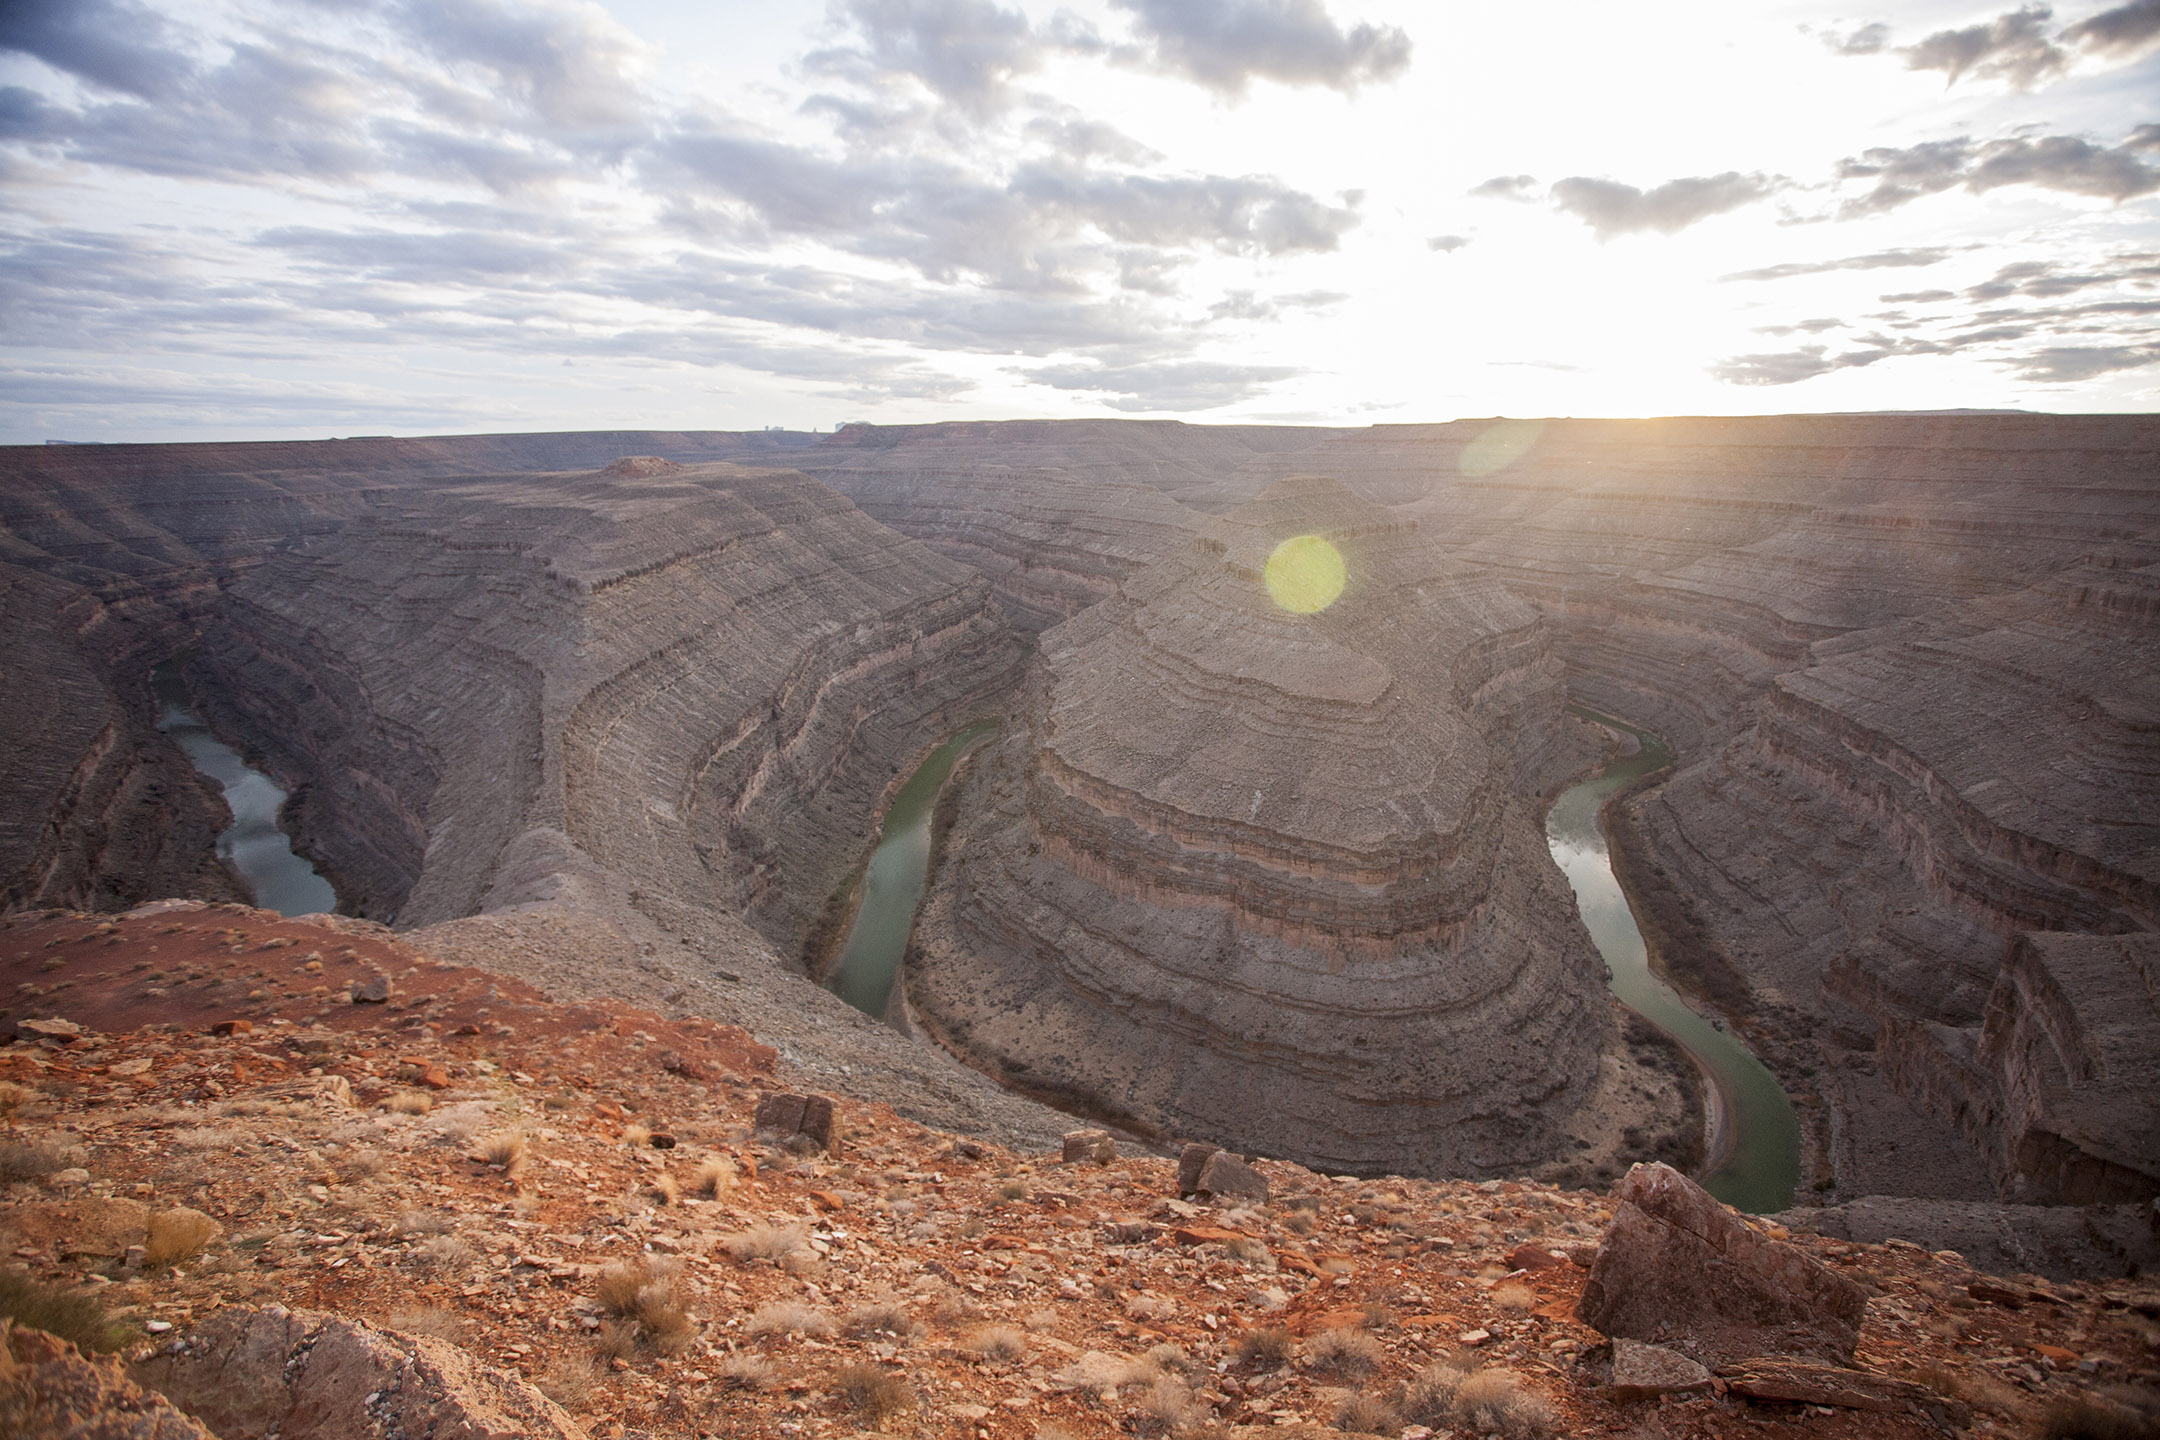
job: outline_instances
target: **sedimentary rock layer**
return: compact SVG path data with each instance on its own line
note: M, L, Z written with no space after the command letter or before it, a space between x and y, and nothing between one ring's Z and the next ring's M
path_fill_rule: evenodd
M922 919L908 996L935 1029L1027 1084L1149 1128L1348 1170L1494 1174L1550 1159L1590 1089L1609 1030L1598 963L1543 848L1529 794L1560 751L1561 677L1536 612L1492 582L1441 560L1409 524L1328 481L1291 480L1217 521L1189 550L1127 580L1117 595L1045 635L1025 722L974 767L943 885ZM1261 571L1278 541L1315 533L1339 545L1350 579L1340 599L1319 614L1291 614L1270 599Z

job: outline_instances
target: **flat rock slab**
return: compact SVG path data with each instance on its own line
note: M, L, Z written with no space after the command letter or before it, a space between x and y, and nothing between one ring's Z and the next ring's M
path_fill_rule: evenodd
M86 1358L70 1343L39 1330L13 1327L10 1321L0 1319L0 1432L19 1440L218 1440L217 1436L158 1394L146 1391L130 1379L118 1360Z
M1218 1151L1208 1157L1200 1170L1197 1184L1198 1192L1212 1196L1250 1200L1263 1203L1269 1199L1269 1184L1265 1177L1238 1157L1226 1151Z
M1704 1389L1712 1384L1712 1376L1708 1369L1694 1360L1674 1350L1621 1338L1614 1341L1610 1387L1614 1398L1624 1400L1650 1399L1661 1395Z
M588 1440L584 1428L522 1378L479 1362L463 1349L442 1340L409 1336L323 1313L272 1306L223 1310L134 1369L136 1380L174 1401L220 1436L306 1435L311 1440L376 1440L385 1435L425 1436L435 1440Z
M1638 1164L1614 1191L1618 1206L1586 1279L1577 1318L1608 1336L1671 1346L1714 1364L1750 1356L1793 1355L1849 1365L1867 1304L1863 1290L1792 1246L1770 1240L1677 1171L1661 1164Z
M1949 1400L1926 1386L1880 1374L1783 1357L1755 1357L1720 1367L1718 1374L1732 1392L1754 1399L1784 1401L1884 1413L1921 1413L1961 1428L1970 1423L1970 1412L1959 1402Z

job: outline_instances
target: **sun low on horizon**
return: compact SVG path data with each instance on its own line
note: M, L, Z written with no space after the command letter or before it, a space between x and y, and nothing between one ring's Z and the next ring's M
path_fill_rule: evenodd
M0 11L0 190L7 201L0 441L278 438L579 428L830 429L842 423L1092 416L1352 426L1481 416L1981 409L2152 411L2160 388L2160 7L2152 3L1673 5L1654 15L1582 2L1539 12L1373 0L844 0L803 8L631 0L351 0L28 0Z

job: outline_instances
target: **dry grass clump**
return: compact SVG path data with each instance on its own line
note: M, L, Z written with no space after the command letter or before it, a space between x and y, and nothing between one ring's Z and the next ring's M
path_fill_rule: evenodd
M387 1157L377 1149L357 1149L343 1157L338 1167L338 1176L341 1183L352 1184L363 1182L380 1174L388 1167Z
M1518 1282L1498 1286L1491 1292L1490 1299L1494 1307L1503 1312L1513 1314L1526 1314L1534 1310L1539 1300L1537 1292Z
M1135 1321L1144 1322L1166 1319L1175 1314L1177 1308L1174 1302L1166 1297L1142 1293L1128 1297L1124 1305L1127 1316Z
M0 1118L12 1123L16 1111L31 1101L38 1094L35 1090L14 1082L0 1082Z
M1286 1229L1299 1236L1310 1235L1317 1227L1317 1221L1312 1212L1301 1209L1290 1212L1283 1222Z
M662 1170L653 1179L650 1186L663 1205L676 1205L681 1198L682 1190L680 1182L668 1171Z
M1294 1349L1294 1338L1287 1328L1277 1326L1250 1330L1239 1336L1234 1345L1233 1352L1235 1359L1242 1363L1252 1363L1267 1369L1278 1368L1288 1361Z
M2056 1401L2042 1416L2037 1431L2040 1440L2156 1440L2160 1435L2160 1418L2093 1395L2081 1395Z
M972 1331L963 1342L963 1349L983 1361L1015 1362L1024 1359L1031 1345L1024 1332L1007 1325L987 1325Z
M841 1326L848 1335L860 1338L884 1335L903 1340L912 1339L919 1331L909 1311L901 1304L889 1302L874 1302L856 1306L848 1311Z
M1499 1435L1505 1440L1548 1440L1559 1433L1559 1415L1553 1406L1541 1396L1522 1387L1514 1374L1500 1369L1482 1369L1466 1377L1455 1391L1451 1408L1455 1423L1482 1435Z
M1030 1188L1025 1181L1015 1178L1002 1182L998 1192L1001 1199L1008 1201L1017 1201L1027 1199L1031 1193Z
M1246 1264L1263 1264L1270 1259L1271 1253L1265 1242L1251 1237L1241 1236L1224 1243L1225 1254L1230 1258Z
M66 1167L66 1157L61 1149L45 1142L0 1142L0 1183L39 1179Z
M748 1353L736 1353L723 1359L715 1366L714 1385L721 1390L735 1390L758 1391L768 1388L774 1381L774 1373L770 1364L761 1357Z
M454 1228L454 1218L446 1212L416 1208L403 1211L396 1217L394 1224L398 1233L409 1236L446 1234Z
M915 1395L900 1376L875 1365L857 1362L842 1367L833 1377L833 1389L853 1410L874 1422L881 1422L914 1404Z
M382 1102L383 1108L393 1113L417 1116L429 1114L434 1108L434 1098L425 1092L408 1090L393 1093Z
M688 1345L697 1329L678 1293L674 1269L645 1261L608 1266L599 1277L597 1297L604 1309L621 1321L635 1326L638 1338L662 1354L676 1354Z
M385 1322L390 1329L414 1336L421 1336L456 1342L460 1334L460 1322L455 1313L439 1306L411 1306L392 1311Z
M1403 1417L1410 1423L1437 1428L1448 1424L1452 1416L1455 1396L1470 1372L1468 1367L1452 1359L1443 1358L1422 1369L1406 1387L1402 1407Z
M1172 1435L1190 1431L1205 1418L1206 1412L1187 1385L1181 1380L1165 1376L1155 1380L1141 1396L1136 1408L1136 1428L1143 1434Z
M95 1291L72 1290L37 1282L23 1269L0 1270L0 1316L24 1327L38 1329L70 1341L86 1353L115 1351L136 1337L134 1330L109 1320L104 1303Z
M732 1160L723 1156L707 1156L691 1171L687 1186L687 1194L722 1199L733 1190L738 1180L738 1169Z
M600 1376L599 1368L592 1357L571 1351L557 1357L548 1370L537 1382L538 1388L549 1398L573 1413L591 1409Z
M2024 1393L2006 1382L1984 1372L1965 1372L1943 1365L1929 1365L1915 1371L1912 1378L1941 1394L1966 1402L1976 1409L2012 1416L2022 1415L2030 1405Z
M1343 1380L1359 1380L1370 1374L1380 1359L1381 1347L1373 1337L1361 1331L1337 1328L1319 1332L1304 1344L1303 1355L1310 1368L1317 1374Z
M770 1303L756 1309L746 1323L746 1332L753 1335L799 1335L826 1339L837 1333L837 1325L829 1314L797 1302L787 1301Z
M633 1122L626 1125L621 1133L621 1142L632 1148L644 1148L649 1145L653 1133L650 1127L640 1122Z
M1145 1362L1163 1372L1191 1376L1202 1368L1180 1345L1170 1342L1161 1342L1149 1348L1143 1356Z
M419 1255L424 1263L434 1268L452 1272L461 1271L471 1266L477 1260L477 1252L472 1245L454 1234L435 1234L420 1248Z
M1345 1398L1338 1407L1334 1419L1335 1427L1342 1431L1359 1434L1393 1435L1403 1427L1403 1418L1386 1401L1365 1392L1355 1392Z
M806 1233L800 1225L779 1226L768 1224L760 1224L738 1234L723 1237L722 1245L736 1261L744 1263L760 1259L778 1261L798 1249L805 1247Z
M146 1265L161 1268L191 1259L222 1235L222 1227L208 1215L190 1208L180 1207L153 1214L148 1220L144 1259Z
M509 1179L515 1180L523 1173L528 1153L528 1138L522 1130L513 1129L496 1133L483 1140L478 1147L478 1156L484 1163L501 1168Z

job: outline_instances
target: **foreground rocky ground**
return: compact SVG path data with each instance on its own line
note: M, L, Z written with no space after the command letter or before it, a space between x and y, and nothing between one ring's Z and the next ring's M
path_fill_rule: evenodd
M776 1054L737 1029L599 1003L561 1004L502 976L436 962L364 922L300 922L237 906L169 906L118 918L51 911L0 920L1 1106L0 1298L74 1319L151 1383L242 1435L240 1356L286 1356L283 1434L389 1434L391 1404L463 1406L460 1434L1053 1437L1362 1430L1391 1435L1859 1436L2147 1433L2137 1415L2160 1396L2160 1290L2137 1279L2073 1285L1982 1274L1951 1252L1847 1243L1702 1213L1671 1171L1637 1170L1628 1200L1529 1183L1333 1179L1270 1160L1208 1172L1221 1191L1264 1179L1267 1197L1181 1196L1176 1158L1023 1153L931 1130L878 1105L777 1103ZM33 1434L38 1396L111 1396L128 1386L19 1331L0 1335L0 1418ZM1714 1312L1727 1296L1768 1284L1787 1336L1768 1360ZM354 1387L354 1402L312 1431L296 1420L310 1376ZM201 1434L141 1401L128 1434ZM1616 1344L1577 1315L1660 1347Z

